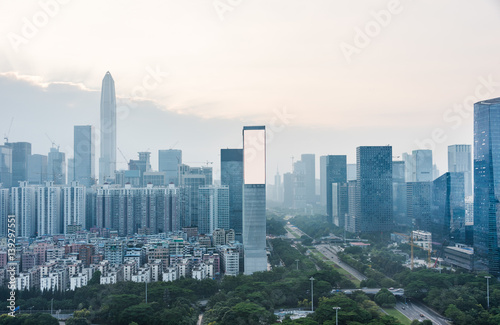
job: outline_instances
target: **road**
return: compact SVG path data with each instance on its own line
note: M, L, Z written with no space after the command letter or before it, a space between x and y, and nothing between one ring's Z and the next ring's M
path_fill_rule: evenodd
M301 230L292 224L287 224L285 227L285 229L289 232L287 233L294 233L298 235L300 239L300 237L305 235L306 236L312 239L309 235L305 233ZM291 237L291 238L296 239L292 234Z
M326 257L342 268L353 276L360 281L365 280L368 278L360 272L345 263L340 260L336 254L337 252L338 247L324 244L320 245L316 245L316 249L320 252Z
M395 308L404 315L411 320L417 319L418 320L423 320L427 319L432 321L433 325L449 325L445 318L422 304L409 302L407 304L398 301ZM419 316L423 313L424 317Z

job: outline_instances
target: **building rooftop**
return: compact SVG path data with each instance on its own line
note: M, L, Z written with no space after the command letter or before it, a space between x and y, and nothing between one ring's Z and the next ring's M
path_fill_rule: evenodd
M500 96L499 98L495 98L491 99L478 102L478 103L487 105L496 104L500 104Z
M471 247L461 247L453 246L449 246L445 248L453 250L467 254L471 254L470 255L474 254L474 249Z

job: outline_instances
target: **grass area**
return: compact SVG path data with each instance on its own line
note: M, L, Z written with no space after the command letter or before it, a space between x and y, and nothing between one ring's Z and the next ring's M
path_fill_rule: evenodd
M385 311L391 316L397 319L404 325L409 325L411 324L411 320L410 320L404 315L400 312L394 308L384 308Z

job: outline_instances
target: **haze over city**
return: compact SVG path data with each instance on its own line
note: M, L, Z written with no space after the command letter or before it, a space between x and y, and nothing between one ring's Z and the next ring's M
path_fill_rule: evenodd
M115 79L118 105L117 144L128 159L149 148L153 167L157 167L157 149L182 148L188 162L213 161L217 171L217 148L240 146L240 140L226 135L235 133L245 124L270 124L276 116L275 110L292 115L269 142L268 180L278 168L283 172L291 171L291 157L305 152L318 154L347 154L349 162L354 163L355 146L392 144L395 155L421 148L424 139L430 139L436 128L442 129L444 134L436 144L434 158L441 170L446 170L446 145L472 142L472 103L467 96L485 99L500 96L500 75L493 70L500 63L490 35L500 27L500 5L495 1L472 2L450 0L437 3L429 1L399 1L392 15L379 18L388 23L368 36L368 45L347 57L342 47L354 46L358 32L376 21L376 14L388 9L389 1L358 1L351 3L283 1L270 3L263 1L241 1L229 8L216 8L216 1L179 2L175 1L119 2L62 2L46 22L41 18L33 31L26 27L43 8L36 2L5 2L0 5L0 28L5 36L0 39L0 95L3 100L0 133L7 133L12 116L14 120L10 140L33 142L33 153L45 153L50 146L46 133L70 155L72 126L76 124L98 125L100 82L104 73L109 70ZM125 161L119 154L117 160L119 168L126 168ZM465 102L467 107L461 111L454 107ZM144 78L151 75L146 88L143 84ZM486 79L487 86L477 91Z

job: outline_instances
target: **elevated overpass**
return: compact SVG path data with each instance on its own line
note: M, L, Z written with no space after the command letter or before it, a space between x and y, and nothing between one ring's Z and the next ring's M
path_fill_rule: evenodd
M349 289L335 290L335 289L331 291L333 293L338 292L342 292L346 294L351 294L355 291L362 291L367 294L376 294L382 289L380 288L363 288L361 289L358 288L354 289ZM388 290L396 296L404 296L404 289L400 288L389 288Z

